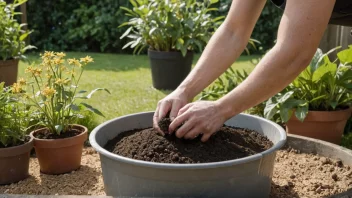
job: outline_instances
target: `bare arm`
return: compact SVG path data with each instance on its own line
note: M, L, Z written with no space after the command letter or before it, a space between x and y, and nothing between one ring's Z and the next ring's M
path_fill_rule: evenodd
M246 80L229 94L218 101L227 111L227 117L230 117L260 103L279 92L283 89L297 77L301 71L307 67L315 52L319 44L328 23L335 1L336 0L326 0L322 1L318 0L287 0L286 9L282 18L279 29L277 43L274 47L262 60Z
M233 0L229 13L224 22L212 37L206 47L195 67L178 88L172 93L159 102L154 115L154 127L158 129L157 122L167 114L171 109L170 116L172 119L177 116L179 110L206 87L223 73L241 54L247 44L256 22L265 4L266 0Z
M256 22L265 4L266 0L233 0L229 13L226 19L210 40L202 55L196 65L196 66L180 86L178 87L186 92L189 98L193 98L218 77L235 62L236 59L240 56L247 44Z
M245 81L227 95L215 102L202 101L189 104L180 109L179 114L170 126L171 131L175 130L181 123L186 122L176 133L177 137L193 138L203 132L202 141L206 141L227 119L243 111L260 103L279 92L283 89L298 76L301 71L308 65L318 46L329 20L335 1L336 0L288 0L285 11L280 24L277 43L271 51L267 53L254 70Z

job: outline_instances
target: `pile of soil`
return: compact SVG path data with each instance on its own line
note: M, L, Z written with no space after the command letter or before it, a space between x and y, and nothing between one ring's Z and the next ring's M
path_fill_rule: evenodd
M105 145L105 149L116 154L126 157L139 160L164 163L199 163L216 162L236 159L246 157L267 150L274 144L264 136L254 131L246 129L223 126L208 141L204 143L200 141L201 136L191 140L177 138L174 133L164 135L160 135L154 128L150 128L134 130L122 133ZM163 130L169 127L165 126L160 126Z
M352 188L352 167L344 165L339 161L311 154L305 154L295 150L281 150L277 152L272 182L272 189L270 197L275 198L282 198L307 197L311 198L320 197L327 197L341 192L345 192ZM29 172L31 176L27 179L15 184L0 186L0 194L23 194L46 195L92 195L94 196L105 195L99 156L92 148L85 148L82 157L82 164L81 168L69 174L57 175L49 175L41 174L39 170L39 165L36 158L31 158L30 163L30 168Z
M271 189L271 197L276 198L291 197L289 198L307 197L311 198L320 197L326 197L344 192L352 188L352 167L342 164L341 160L334 160L316 155L310 154L300 153L300 151L292 149L280 150L277 154L274 167L273 181ZM350 195L352 198L352 191Z

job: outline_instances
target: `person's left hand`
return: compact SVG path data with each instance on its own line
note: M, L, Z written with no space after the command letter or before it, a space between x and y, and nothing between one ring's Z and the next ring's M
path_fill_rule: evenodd
M180 109L177 116L171 124L170 123L169 130L171 132L177 131L175 135L179 138L192 139L196 138L199 134L203 134L201 140L204 142L208 140L214 132L216 132L223 124L226 120L225 112L221 108L219 102L207 101L200 101L196 102L190 103ZM181 127L177 129L180 125Z

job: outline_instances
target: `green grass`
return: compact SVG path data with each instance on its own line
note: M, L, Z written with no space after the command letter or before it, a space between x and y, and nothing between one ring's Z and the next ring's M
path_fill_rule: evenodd
M151 111L155 110L157 102L171 92L157 90L152 87L151 71L150 70L148 57L144 55L138 56L113 54L87 53L71 52L66 54L69 58L74 57L79 58L88 55L94 58L94 62L87 66L80 83L80 89L88 91L100 87L110 89L111 95L104 92L100 92L92 97L87 103L99 109L105 116L105 117L96 116L96 122L101 123L107 120L124 115L146 111ZM241 56L232 67L240 69L250 70L255 66L249 61L259 56ZM19 69L19 76L25 76L24 71L28 63L21 62ZM30 55L28 59L32 62L39 62L39 55ZM200 55L195 55L194 64L195 64Z

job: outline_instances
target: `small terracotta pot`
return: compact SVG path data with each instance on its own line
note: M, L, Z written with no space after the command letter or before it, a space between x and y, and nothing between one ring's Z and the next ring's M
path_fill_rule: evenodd
M70 172L75 170L79 168L81 164L81 160L83 145L87 138L87 133L88 131L86 127L79 125L70 125L75 129L81 131L82 133L76 136L68 138L60 139L39 139L35 137L35 134L44 130L46 130L45 128L34 131L30 134L34 139L34 146L35 150L39 163L40 167L40 171L45 174L61 174Z
M291 134L294 134L313 138L318 139L337 144L340 144L344 129L347 121L351 115L352 108L336 111L309 111L307 116L303 122L298 120L294 114L286 124L286 131Z
M15 59L11 59L13 60L0 61L0 82L5 82L6 87L7 86L11 85L16 82L17 82L18 66L18 64L19 60Z
M29 172L29 166L30 152L33 147L33 138L31 138L30 141L22 145L6 148L0 148L0 185L9 184L17 182L27 178L29 175L28 170Z

